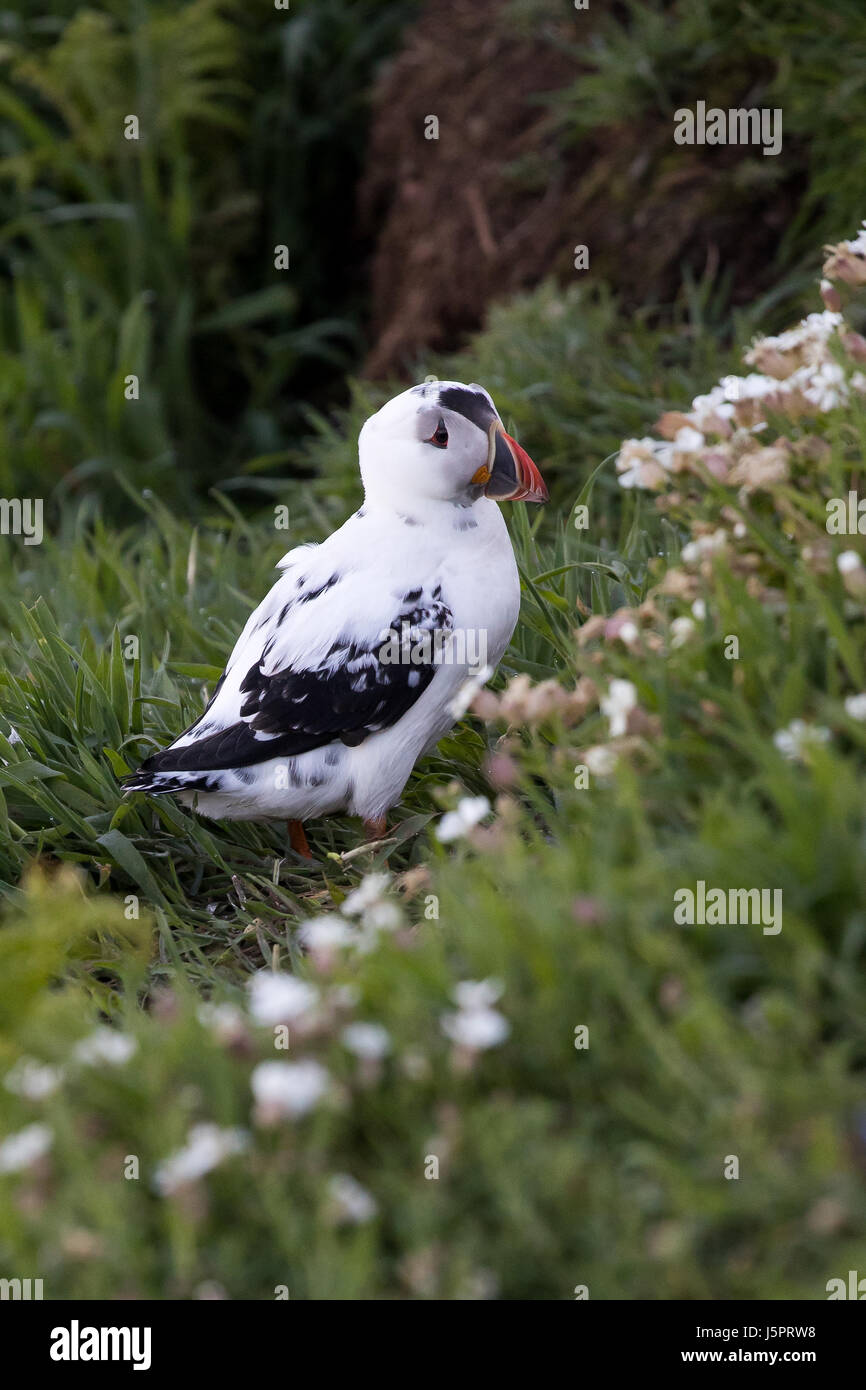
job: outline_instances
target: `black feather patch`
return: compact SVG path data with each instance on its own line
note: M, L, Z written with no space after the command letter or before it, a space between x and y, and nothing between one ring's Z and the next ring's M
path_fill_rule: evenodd
M263 671L272 643L267 643L259 661L248 670L239 688L244 699L239 722L179 747L171 747L148 758L130 780L133 791L137 779L158 772L204 772L248 767L277 757L292 757L339 740L347 746L357 746L372 734L395 724L417 700L433 679L436 668L436 645L453 629L452 613L442 599L439 585L434 596L424 597L422 591L412 590L406 597L419 600L397 611L389 629L397 641L390 641L387 631L364 645L349 640L334 642L324 664L315 669L287 669L269 673ZM400 659L385 660L386 650L392 658L399 647Z
M439 393L439 405L462 415L486 433L493 421L497 416L488 396L481 387L449 386L442 388Z

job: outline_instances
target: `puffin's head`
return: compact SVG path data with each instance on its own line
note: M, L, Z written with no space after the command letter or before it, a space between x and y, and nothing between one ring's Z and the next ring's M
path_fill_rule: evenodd
M490 396L480 385L437 381L414 386L391 400L365 422L359 437L360 467L367 497L399 506L424 499L471 504L482 495L498 500L547 501L549 494L539 472L529 455L506 433Z

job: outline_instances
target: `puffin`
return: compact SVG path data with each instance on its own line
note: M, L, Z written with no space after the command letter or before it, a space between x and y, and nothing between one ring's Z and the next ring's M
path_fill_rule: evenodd
M528 453L506 431L489 392L480 385L429 379L396 395L366 421L359 435L359 464L365 499L359 509L323 542L297 545L278 564L281 575L245 624L202 715L167 747L146 759L123 783L125 793L171 794L210 819L285 819L292 849L310 859L304 821L336 814L359 816L369 840L385 835L387 812L398 803L415 763L445 735L462 713L461 693L489 679L510 642L519 615L520 585L512 544L499 504L504 501L546 502L549 491Z

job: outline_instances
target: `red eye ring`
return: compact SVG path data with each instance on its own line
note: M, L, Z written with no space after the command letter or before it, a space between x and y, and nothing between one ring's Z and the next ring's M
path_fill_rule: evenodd
M441 417L436 429L426 442L429 442L439 448L446 448L447 446L449 437L447 428L443 419Z

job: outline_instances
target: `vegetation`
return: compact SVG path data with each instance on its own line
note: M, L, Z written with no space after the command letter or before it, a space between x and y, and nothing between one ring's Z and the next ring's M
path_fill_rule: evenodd
M744 107L781 111L784 138L781 155L766 157L759 146L739 149L721 165L705 196L704 212L708 222L731 201L740 207L745 226L766 218L779 229L775 276L810 262L820 241L837 238L841 226L856 225L863 209L856 169L850 154L866 139L866 108L862 99L866 74L862 15L858 0L841 0L829 17L819 0L769 0L769 4L740 0L733 6L725 0L631 0L624 6L607 8L594 29L589 47L575 42L574 54L585 69L571 86L549 98L565 138L576 139L612 125L645 128L702 99L708 107ZM669 141L659 142L650 136L650 175L663 187L676 188L676 154ZM793 177L798 187L796 215L779 225L774 216ZM514 0L516 11L545 12L545 0ZM612 189L616 204L628 198L627 188Z
M236 0L145 0L132 6L114 3L34 17L28 0L9 0L1 59L7 80L0 92L0 481L4 491L100 495L116 510L124 499L116 484L125 477L188 505L208 483L243 472L254 484L263 467L284 464L304 417L303 402L330 397L358 348L360 303L355 266L360 251L346 239L364 136L364 106L373 65L393 44L411 5L359 0L296 0L288 14L266 7L264 18ZM129 374L139 376L140 397L131 408L124 389ZM290 271L275 268L276 247L288 247ZM137 138L129 138L128 114L138 118Z
M48 33L14 5L4 141L8 254L17 280L0 284L0 493L59 484L43 544L5 536L0 551L0 1086L0 1269L44 1279L46 1298L811 1298L857 1263L863 1242L866 847L866 557L861 533L829 533L827 504L863 487L866 404L861 326L866 243L837 247L824 267L827 310L786 339L754 339L776 308L773 295L728 319L713 281L687 281L668 313L623 316L611 291L541 287L493 311L484 332L458 353L419 362L419 371L484 382L553 487L550 508L508 516L523 581L522 619L497 679L414 775L384 841L368 846L348 819L311 824L312 862L292 855L281 824L210 823L168 799L122 798L117 778L197 715L242 622L289 545L326 534L357 501L356 430L390 384L348 381L337 413L319 366L338 292L310 270L293 301L259 300L242 273L251 233L218 234L210 276L196 259L202 225L273 138L268 102L301 97L227 59L240 33L250 56L264 36L231 6L195 3L77 11ZM191 76L148 177L111 138L115 66L158 63L160 41ZM309 43L343 45L342 98L372 68L372 34L346 7L296 5L283 37L288 63ZM675 896L697 886L781 892L781 921L681 925ZM105 206L133 205L147 266L123 264L126 232ZM130 360L159 387L128 404L117 390ZM355 116L331 95L345 158L357 158ZM321 208L300 157L295 172L311 227ZM187 518L178 500L213 484L207 509ZM297 371L305 406L283 396L280 373ZM405 10L369 6L393 38ZM261 499L271 494L291 510L288 533ZM269 245L278 209L251 213ZM309 150L333 138L310 117ZM225 413L226 372L243 385ZM74 218L85 199L104 210Z

